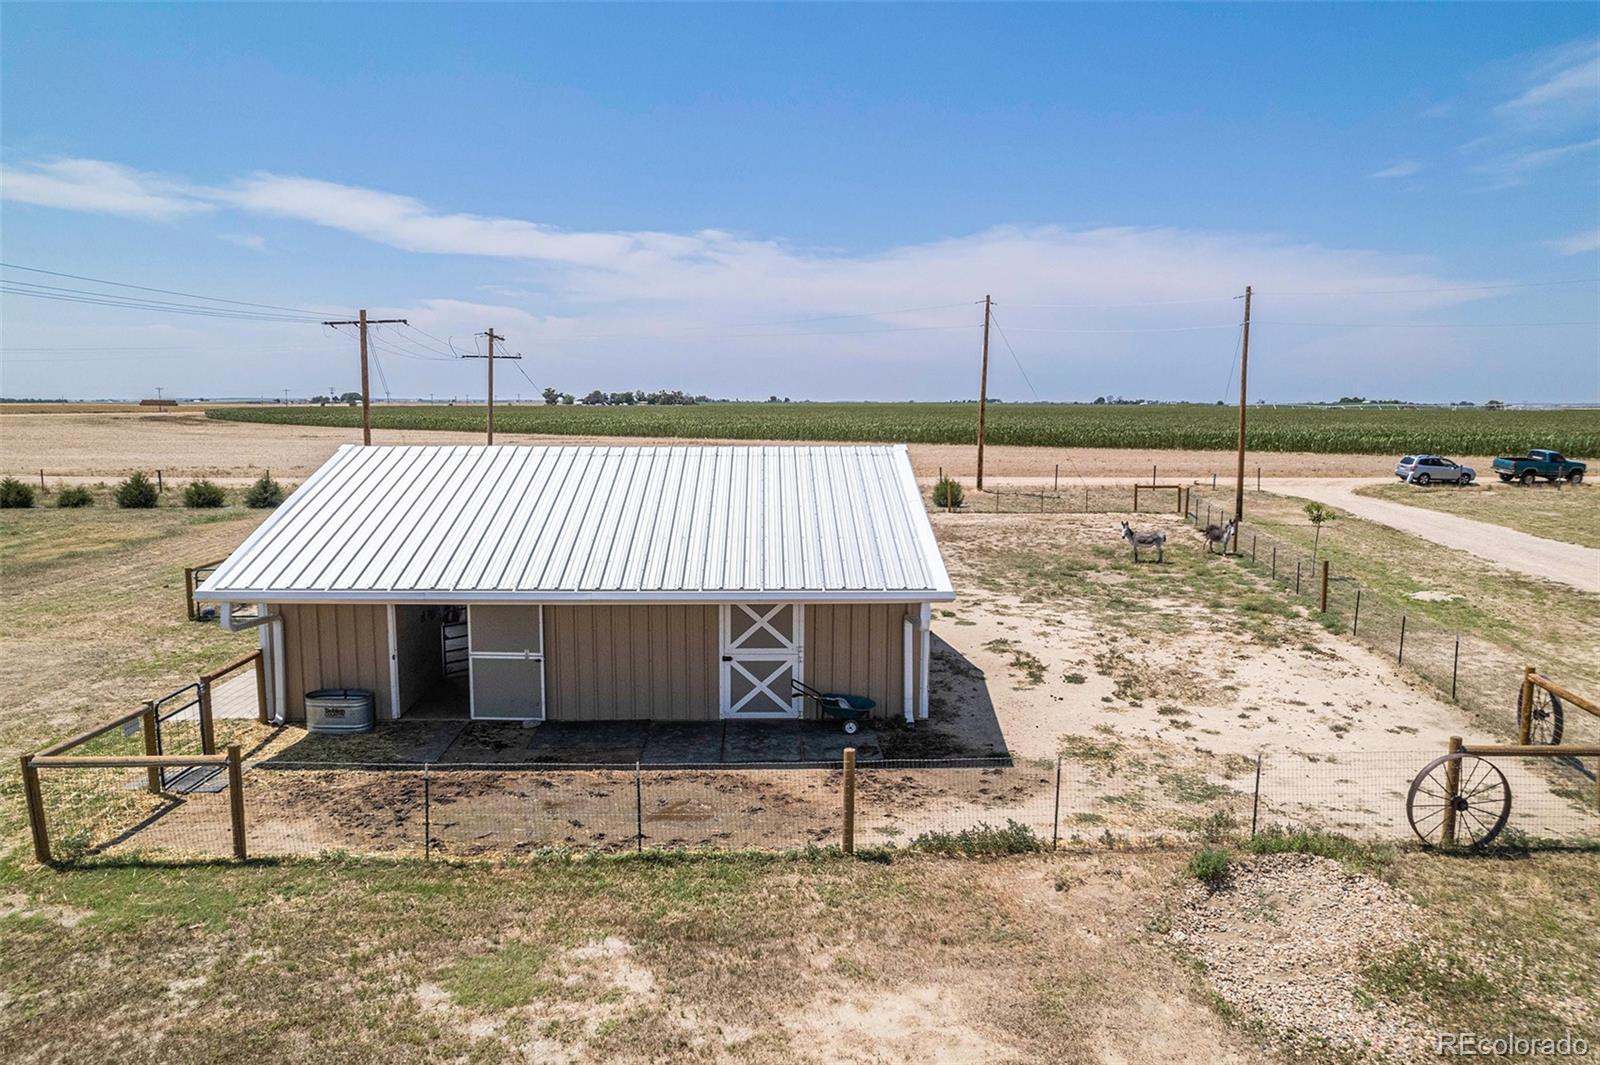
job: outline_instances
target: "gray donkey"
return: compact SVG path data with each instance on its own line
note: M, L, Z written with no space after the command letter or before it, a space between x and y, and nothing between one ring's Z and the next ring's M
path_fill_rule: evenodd
M1164 562L1164 545L1167 538L1165 533L1158 530L1154 531L1136 531L1124 520L1121 524L1121 537L1129 543L1132 548L1134 561L1138 562L1138 552L1141 547L1155 547L1158 556L1157 560L1158 564Z
M1228 543L1232 540L1237 527L1237 519L1231 519L1226 525L1220 526L1213 524L1207 525L1202 531L1202 535L1207 539L1207 550L1209 554L1214 545L1221 545L1222 549L1226 553Z

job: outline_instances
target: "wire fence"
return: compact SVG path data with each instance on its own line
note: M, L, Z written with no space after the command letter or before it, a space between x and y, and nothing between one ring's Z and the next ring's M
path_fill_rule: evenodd
M268 758L246 767L242 777L248 852L251 856L305 856L336 853L440 859L506 859L551 850L584 852L786 850L843 845L847 775L841 763L758 766L355 764L291 762ZM1334 753L1280 751L1230 756L1207 769L1084 762L1070 757L1037 761L1001 759L863 762L854 773L852 834L858 848L982 849L995 833L1030 847L1112 843L1146 844L1243 835L1270 828L1332 832L1369 841L1414 842L1406 804L1410 782L1441 750ZM225 775L215 788L149 793L144 769L46 770L41 775L50 833L60 858L97 853L159 857L228 855L233 846ZM1592 768L1570 760L1498 759L1514 797L1507 840L1600 843L1600 819Z

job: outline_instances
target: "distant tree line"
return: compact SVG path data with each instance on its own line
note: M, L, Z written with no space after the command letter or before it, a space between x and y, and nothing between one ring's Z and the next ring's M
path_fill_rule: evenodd
M584 396L581 402L587 406L621 406L644 405L681 406L715 402L709 396L688 394L680 390L632 391L608 392L596 389ZM546 405L571 404L575 401L573 394L560 392L552 387L546 387L541 394Z

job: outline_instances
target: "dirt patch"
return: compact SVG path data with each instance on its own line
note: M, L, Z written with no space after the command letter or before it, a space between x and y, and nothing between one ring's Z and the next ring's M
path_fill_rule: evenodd
M1195 882L1187 890L1172 919L1169 940L1201 962L1216 993L1250 1020L1262 1022L1283 1038L1302 1045L1325 1044L1341 1051L1374 1050L1394 1060L1417 1060L1428 1055L1430 1029L1421 1018L1389 1005L1377 1010L1362 988L1363 963L1419 943L1420 937L1413 924L1420 912L1402 893L1374 877L1345 871L1337 862L1309 855L1287 854L1260 858L1237 865L1227 885L1215 893Z

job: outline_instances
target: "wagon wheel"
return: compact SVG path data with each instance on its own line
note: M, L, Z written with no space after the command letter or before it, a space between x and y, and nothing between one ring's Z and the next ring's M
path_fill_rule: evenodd
M1508 821L1512 799L1510 786L1501 770L1491 762L1468 753L1456 753L1439 757L1427 765L1412 782L1407 797L1407 817L1416 834L1428 846L1438 846L1442 843L1446 811L1455 810L1455 841L1474 849L1485 847L1500 833ZM1457 785L1454 798L1449 798L1448 776L1452 769L1457 773Z
M1559 697L1534 684L1531 713L1530 743L1538 745L1554 745L1560 743L1564 729L1563 705Z

